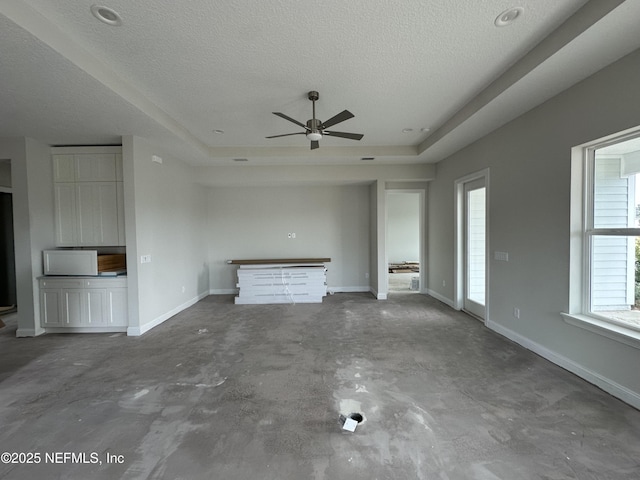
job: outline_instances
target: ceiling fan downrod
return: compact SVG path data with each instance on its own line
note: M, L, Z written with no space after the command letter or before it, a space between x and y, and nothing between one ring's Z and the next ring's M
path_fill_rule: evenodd
M307 123L307 127L309 131L307 132L306 137L311 141L319 141L322 137L321 124L316 118L315 102L319 99L319 93L316 91L311 91L308 93L308 97L312 102L312 118Z

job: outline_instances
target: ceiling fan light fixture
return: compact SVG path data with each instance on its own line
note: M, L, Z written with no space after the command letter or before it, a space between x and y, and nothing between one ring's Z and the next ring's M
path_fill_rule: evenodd
M319 132L310 132L306 134L306 138L311 141L317 141L321 140L323 135Z

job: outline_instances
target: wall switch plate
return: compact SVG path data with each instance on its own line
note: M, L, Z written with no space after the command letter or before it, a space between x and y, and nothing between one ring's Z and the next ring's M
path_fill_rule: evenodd
M152 155L152 161L156 163L161 164L163 163L163 159L159 156L155 155Z
M151 261L151 255L142 255L140 258L141 264L148 263L152 262Z

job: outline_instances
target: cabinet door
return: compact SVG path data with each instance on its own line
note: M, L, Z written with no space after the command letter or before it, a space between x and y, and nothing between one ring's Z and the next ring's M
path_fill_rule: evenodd
M116 179L114 180L121 182L123 181L123 167L122 154L115 154L116 170Z
M61 326L61 289L41 289L40 296L41 326L45 328L48 327Z
M77 213L78 245L91 246L110 245L119 245L118 220L118 207L116 182L97 182L95 183L76 183L77 195Z
M96 183L95 199L96 205L96 218L99 219L96 229L96 235L99 241L99 245L119 245L119 239L118 203L117 194L117 182Z
M116 158L115 154L75 154L75 160L76 166L75 170L76 174L76 181L83 182L89 182L116 181Z
M111 288L107 290L107 321L109 326L128 326L127 295L127 288Z
M75 160L74 155L53 155L54 181L57 182L75 182Z
M98 241L96 233L96 225L99 219L95 216L99 213L96 206L95 195L95 185L91 183L85 183L81 184L76 184L77 204L77 219L78 245L98 245Z
M118 239L117 245L122 246L126 246L125 227L125 223L123 182L119 181L121 182L116 182L117 208Z
M77 224L76 217L77 213L76 204L76 185L73 183L57 183L54 185L55 205L56 246L75 246L77 243L77 232L76 228Z
M62 297L62 326L83 326L83 289L63 289L61 297Z
M86 289L84 293L85 309L86 314L83 322L85 326L102 326L107 324L107 316L106 293L106 289Z

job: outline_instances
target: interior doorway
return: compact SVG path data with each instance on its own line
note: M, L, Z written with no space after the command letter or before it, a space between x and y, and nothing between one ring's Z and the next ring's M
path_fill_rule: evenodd
M15 261L13 220L13 205L11 175L11 161L3 158L0 162L0 315L10 313L16 309L16 284Z
M456 259L455 304L456 308L464 310L484 322L487 318L488 302L488 197L488 169L462 178L456 181Z
M407 294L424 292L425 265L424 258L424 223L423 218L425 194L423 190L388 190L386 200L386 243L387 277L388 293L393 294L405 293Z

